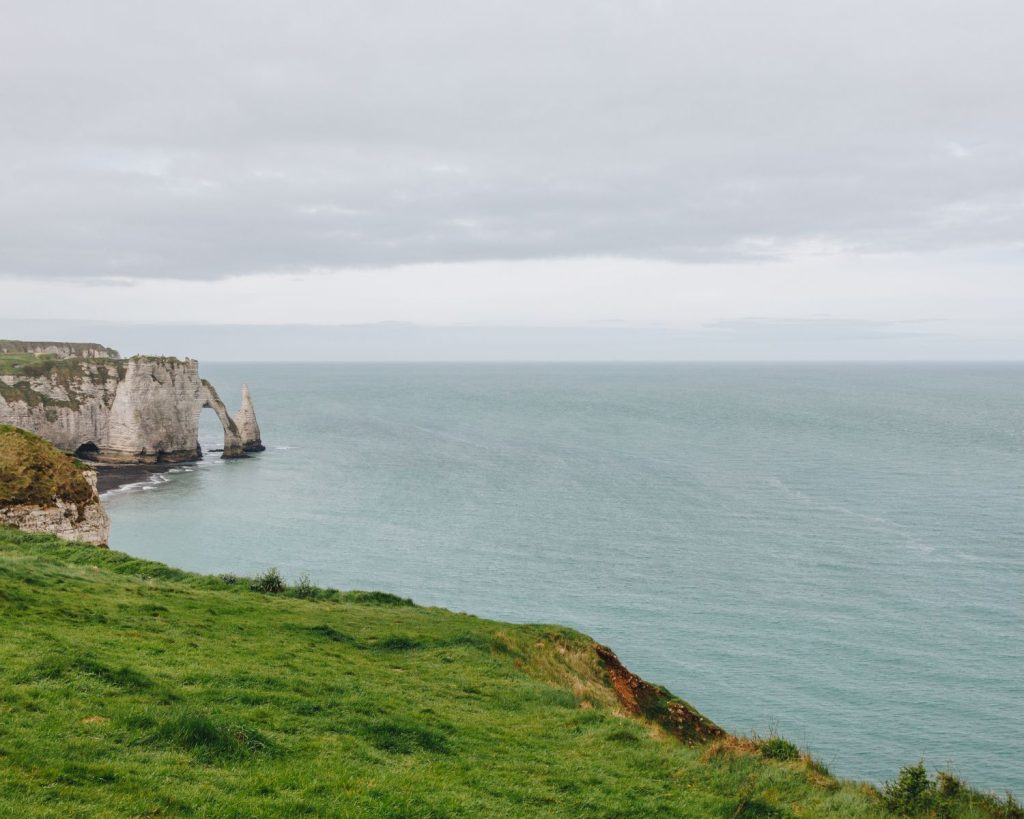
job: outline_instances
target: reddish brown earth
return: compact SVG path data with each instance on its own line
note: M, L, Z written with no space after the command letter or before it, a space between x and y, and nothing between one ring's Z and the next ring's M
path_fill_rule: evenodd
M595 644L595 650L605 669L622 705L632 714L645 717L655 722L670 733L687 744L696 744L726 737L725 731L664 689L649 683L629 671L621 662L612 650L600 644Z

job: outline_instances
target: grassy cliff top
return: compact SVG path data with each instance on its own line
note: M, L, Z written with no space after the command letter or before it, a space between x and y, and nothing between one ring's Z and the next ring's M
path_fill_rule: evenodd
M759 742L728 737L688 746L659 727L659 713L631 715L592 639L561 627L512 625L417 606L386 594L321 590L304 583L285 589L271 572L253 582L229 576L203 577L124 555L0 528L0 771L0 815L62 816L558 816L869 817L886 815L886 802L873 787L837 780L780 738ZM948 798L949 816L998 816L1007 805L963 789ZM937 800L936 784L926 779L925 792Z
M76 461L58 450L49 443L27 431L0 423L0 505L29 504L43 506L52 504L55 499L81 505L93 502L94 494Z
M93 378L95 373L100 373L104 379L108 371L123 371L125 359L113 357L108 358L94 357L83 358L75 357L63 357L52 354L26 353L0 353L0 375L11 375L27 377L58 377L64 380L70 379Z
M8 353L13 354L34 354L44 350L60 350L62 355L69 357L80 357L84 356L108 358L119 358L117 350L96 343L66 342L58 341L34 341L0 340L0 354Z

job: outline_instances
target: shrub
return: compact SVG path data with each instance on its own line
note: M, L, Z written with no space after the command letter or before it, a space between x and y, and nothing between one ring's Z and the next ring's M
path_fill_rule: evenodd
M293 588L292 593L295 597L310 599L316 597L320 589L311 582L308 575L303 574Z
M801 756L798 748L794 744L783 738L778 736L773 736L760 743L759 748L761 756L765 758L785 761L796 760Z
M923 763L919 761L918 765L902 767L896 782L886 783L883 790L883 797L887 808L893 813L899 816L916 816L931 812L936 802L936 786L929 778Z
M937 774L936 783L938 792L941 796L950 798L955 797L963 791L963 784L957 777L950 773L945 771L941 771Z
M223 583L227 585L234 585L238 583L239 579L236 575L229 573L225 573L218 575L218 579Z
M256 576L250 585L251 590L263 593L282 593L286 588L286 584L280 572L275 568L270 568L263 573Z

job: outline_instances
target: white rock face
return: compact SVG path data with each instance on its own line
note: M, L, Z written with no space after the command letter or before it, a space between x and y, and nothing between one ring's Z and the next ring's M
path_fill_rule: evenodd
M109 423L109 411L119 387L124 362L97 363L82 361L73 380L50 376L34 376L0 375L0 421L31 431L63 450L71 451L88 442L98 444L107 439Z
M89 470L82 473L93 489L93 500L81 507L76 504L57 499L49 506L22 505L0 506L0 524L12 526L28 532L49 533L66 540L84 542L105 547L109 541L110 522L96 492L96 471Z
M221 421L225 436L223 458L245 457L245 452L262 450L259 429L247 388L243 393L243 405L238 417L245 432L229 413L213 387L200 376L196 360L139 356L128 359L69 359L66 366L49 368L40 376L0 375L0 422L29 430L69 453L78 451L84 457L107 463L151 463L195 460L201 457L198 441L199 414L204 407L213 408Z
M195 460L198 456L198 421L204 389L198 370L198 362L191 359L180 361L172 359L134 358L128 360L125 374L118 386L109 411L106 435L101 443L97 443L100 460L125 463Z
M254 410L248 385L244 384L242 390L242 403L239 412L235 415L234 420L241 437L243 450L247 452L264 451L266 447L262 444L260 430Z
M234 421L228 413L225 406L213 386L207 380L202 380L202 408L213 408L220 420L224 431L224 441L223 458L233 458L246 457L239 431Z

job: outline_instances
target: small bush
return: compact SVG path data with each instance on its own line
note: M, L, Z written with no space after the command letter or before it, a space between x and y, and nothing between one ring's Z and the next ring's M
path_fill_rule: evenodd
M759 748L761 756L765 758L783 761L797 760L800 756L799 749L792 743L781 737L773 736L760 743Z
M936 802L936 786L929 778L923 762L919 762L916 766L905 766L900 772L896 782L886 783L883 790L883 796L887 809L898 816L917 816L931 812Z
M317 596L320 589L311 582L308 575L303 574L292 589L292 595L300 598L311 599Z
M224 573L217 576L219 580L226 585L235 585L239 582L239 578L235 575L230 573Z
M950 773L945 771L941 771L937 774L936 783L938 792L942 797L953 798L960 794L963 789L963 784L957 777Z
M1024 811L1010 793L1004 801L991 794L981 793L970 788L950 772L939 771L934 781L930 779L923 764L902 768L896 783L886 783L883 790L883 798L886 806L893 815L908 817L933 817L943 819L964 815L993 817L991 819L1024 819Z
M250 585L251 590L262 593L270 593L272 594L284 592L286 588L286 584L280 572L275 568L270 568L263 573L256 576Z

